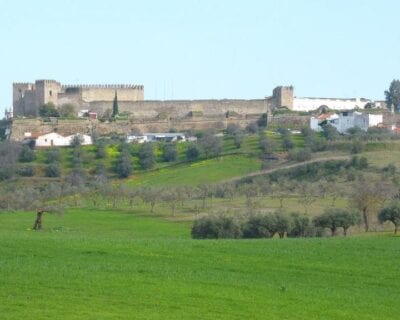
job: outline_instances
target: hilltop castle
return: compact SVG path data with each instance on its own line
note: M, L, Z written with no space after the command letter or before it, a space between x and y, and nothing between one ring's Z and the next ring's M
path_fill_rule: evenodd
M207 100L174 100L160 101L144 100L144 87L140 85L62 85L54 80L36 80L35 83L13 83L13 117L33 117L38 115L38 110L41 105L51 102L57 107L68 104L73 106L77 115L80 110L88 110L92 112L96 112L99 116L111 110L114 97L118 94L119 112L128 114L136 119L163 119L167 118L182 119L195 116L212 117L224 115L235 115L241 117L258 115L283 107L296 111L306 111L315 110L321 107L339 110L347 109L364 108L367 103L374 103L379 107L383 107L383 103L365 99L359 99L299 98L294 96L294 90L292 86L280 86L275 88L271 96L260 99L253 99L249 100L239 99Z

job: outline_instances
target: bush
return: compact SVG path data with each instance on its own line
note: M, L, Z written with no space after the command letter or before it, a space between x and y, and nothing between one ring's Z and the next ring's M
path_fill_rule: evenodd
M245 238L270 238L274 235L270 233L269 222L264 215L256 214L258 215L251 215L244 224L242 230L244 239Z
M99 159L104 159L106 157L105 142L100 140L96 144L96 158Z
M259 128L257 124L258 123L253 122L249 124L246 127L246 131L251 134L254 134L258 132Z
M351 149L350 150L352 154L355 154L363 152L365 148L365 146L361 141L357 139L358 140L354 140L351 145Z
M393 223L395 228L394 230L394 234L397 234L398 228L400 224L400 201L396 200L391 203L380 211L378 215L378 219L380 223L384 222L389 221Z
M227 134L232 136L236 134L239 130L240 132L240 128L237 124L233 123L229 123L227 126L226 131Z
M308 148L305 148L301 149L291 150L288 155L289 160L295 161L298 162L303 162L311 159L312 155L311 150Z
M338 228L343 228L344 235L347 235L347 231L350 227L355 225L360 222L360 213L357 211L349 211L345 209L335 208L330 208L325 210L323 214L314 218L313 222L316 227L327 228L331 230L331 235L334 236Z
M39 115L42 117L59 117L59 112L57 111L55 106L54 103L50 102L39 107Z
M232 238L240 238L242 234L241 231L240 225L237 220L232 217L227 216L223 215L217 215L215 216L208 216L200 218L194 221L191 232L192 237L196 239L209 239Z
M187 149L186 152L186 156L187 160L192 161L194 161L198 159L200 154L200 151L197 145L193 144L190 144Z
M28 146L26 145L24 145L21 150L19 156L19 161L22 162L31 162L35 160L36 158L35 152Z
M61 158L60 148L49 148L46 153L46 163L51 164L49 163L59 162Z
M132 164L131 157L129 153L125 148L121 153L117 161L115 168L115 170L119 178L126 178L130 176L132 174L133 170Z
M21 167L17 170L17 174L24 177L31 177L35 175L36 171L35 167L28 165L30 166L25 166Z
M169 162L171 162L176 161L177 157L177 147L175 143L168 143L163 145L163 157L164 161Z
M8 180L8 179L12 178L14 174L14 170L15 170L13 166L11 165L3 165L1 166L0 167L0 181Z
M59 177L60 175L60 171L59 164L57 163L52 163L48 165L47 165L45 169L45 176L48 177Z
M292 213L291 216L292 222L292 226L288 233L288 237L303 237L310 236L310 220L308 216L299 214L297 213Z
M151 143L143 143L140 148L138 155L140 164L143 169L149 169L153 168L156 162L154 153L153 144Z
M199 140L199 144L203 147L204 153L207 158L213 156L218 156L221 154L222 150L222 142L221 138L218 137L213 134L209 133L207 133Z

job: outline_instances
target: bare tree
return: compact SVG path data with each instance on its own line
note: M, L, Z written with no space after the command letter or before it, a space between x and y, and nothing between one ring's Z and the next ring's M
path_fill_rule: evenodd
M350 202L351 206L361 211L366 233L370 230L370 224L371 214L377 211L379 207L383 206L384 202L392 197L394 190L392 183L390 181L378 180L374 180L370 179L367 181L361 176L353 183L352 187L352 191L350 197Z

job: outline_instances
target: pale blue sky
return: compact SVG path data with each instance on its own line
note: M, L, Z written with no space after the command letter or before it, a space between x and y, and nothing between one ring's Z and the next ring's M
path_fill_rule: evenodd
M400 34L399 23L400 1L350 0L241 0L174 0L164 1L146 0L136 1L112 0L44 0L26 1L0 0L0 110L12 105L11 82L26 82L38 79L55 79L65 83L132 83L145 85L145 99L250 98L261 98L270 94L275 85L294 85L296 96L363 97L383 99L383 93L392 79L400 77Z

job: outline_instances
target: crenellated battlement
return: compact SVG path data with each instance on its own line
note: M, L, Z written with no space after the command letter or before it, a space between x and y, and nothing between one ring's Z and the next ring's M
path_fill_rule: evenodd
M61 85L60 84L58 81L49 79L38 79L40 80L36 80L35 83L53 84L57 84Z
M15 82L14 81L13 86L23 86L34 85L34 83L28 82Z
M125 84L68 84L66 85L62 85L61 88L64 89L72 88L89 89L129 89L144 90L144 86L143 85Z

